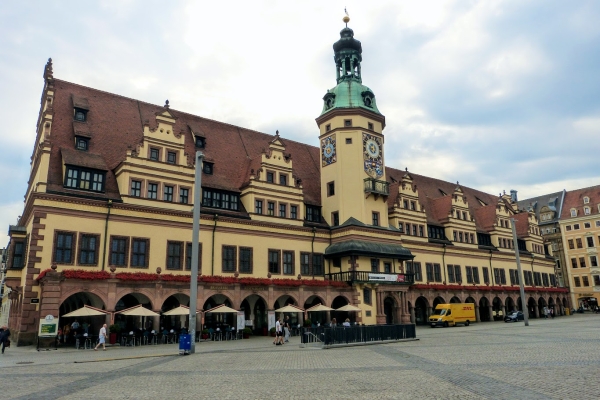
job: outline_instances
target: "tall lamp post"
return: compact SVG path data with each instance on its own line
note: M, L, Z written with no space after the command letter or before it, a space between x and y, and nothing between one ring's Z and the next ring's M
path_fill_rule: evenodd
M517 236L515 219L511 217L512 232L513 236L513 240L517 265L519 280L520 289L521 303L523 311L524 317L524 325L529 327L528 309L526 304L524 288L523 272L521 267Z
M192 246L191 272L190 285L190 301L189 314L191 341L190 354L195 353L195 344L197 317L197 293L198 285L197 281L198 277L199 241L199 229L200 209L201 189L202 167L202 163L204 155L201 151L197 151L196 156L194 196L193 221Z

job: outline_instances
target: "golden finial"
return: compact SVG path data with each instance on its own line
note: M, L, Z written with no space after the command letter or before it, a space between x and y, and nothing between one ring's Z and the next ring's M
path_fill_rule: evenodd
M349 14L347 12L346 8L344 9L345 15L343 18L343 21L346 25L347 28L347 25L350 20Z

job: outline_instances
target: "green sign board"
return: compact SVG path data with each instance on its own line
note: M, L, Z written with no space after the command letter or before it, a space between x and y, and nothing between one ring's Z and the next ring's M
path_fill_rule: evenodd
M57 326L55 323L45 324L47 323L42 323L40 329L40 336L51 335L55 335L57 331Z

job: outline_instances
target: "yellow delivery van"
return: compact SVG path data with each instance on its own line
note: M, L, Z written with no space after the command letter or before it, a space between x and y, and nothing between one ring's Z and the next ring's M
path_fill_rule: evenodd
M433 314L429 318L430 327L441 326L446 327L451 326L455 326L458 324L463 324L468 327L471 322L476 322L475 311L475 304L471 303L453 303L449 304L438 304L435 309Z

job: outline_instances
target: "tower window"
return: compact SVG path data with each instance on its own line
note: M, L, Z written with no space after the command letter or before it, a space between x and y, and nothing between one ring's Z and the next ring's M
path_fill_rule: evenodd
M372 212L372 218L373 226L379 226L379 213L377 212Z
M327 193L328 197L335 195L335 183L333 182L329 182L327 185Z
M331 130L331 125L329 124L327 124L325 128L325 131L328 132Z
M352 120L350 119L346 119L348 120L344 120L344 127L352 127Z
M352 138L346 138L345 140L346 144L352 144Z
M368 129L370 130L374 130L374 127L373 123L369 122L368 125Z
M333 212L332 215L332 226L338 226L339 224L339 213L337 212Z

